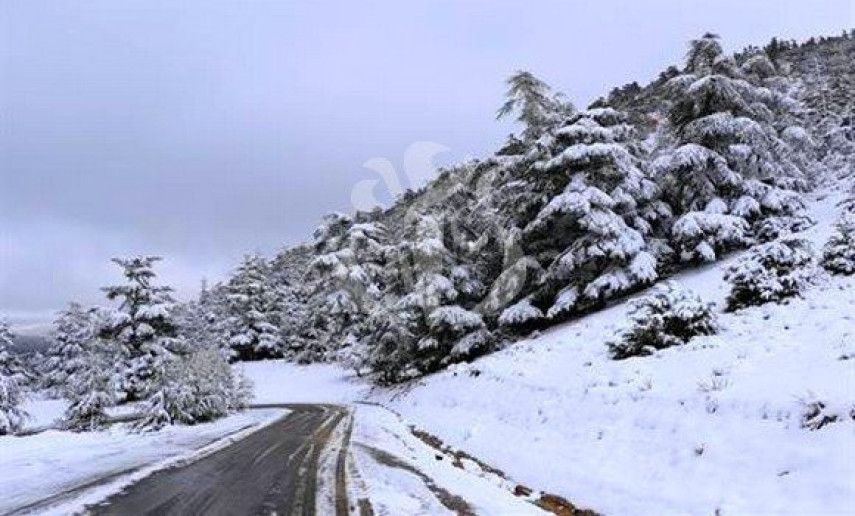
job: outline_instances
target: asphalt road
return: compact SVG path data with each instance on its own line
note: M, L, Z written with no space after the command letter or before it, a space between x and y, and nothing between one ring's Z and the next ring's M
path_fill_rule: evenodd
M89 508L90 514L117 515L255 515L268 514L301 516L314 515L318 458L332 431L347 413L345 408L332 405L266 405L289 408L292 412L280 420L223 449L187 465L157 472L128 487L125 491ZM348 513L345 489L338 488L335 497L337 512ZM337 468L336 485L344 486L344 467L341 463ZM344 453L339 453L339 461L343 460Z

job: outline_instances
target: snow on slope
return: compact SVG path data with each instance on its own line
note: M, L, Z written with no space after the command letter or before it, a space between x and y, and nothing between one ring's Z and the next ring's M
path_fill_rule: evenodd
M851 511L855 503L855 424L846 413L855 401L855 367L842 357L855 358L855 278L825 277L802 298L785 305L770 304L720 316L721 334L694 340L686 346L664 350L653 356L613 362L607 355L604 344L625 321L628 305L623 303L517 343L500 352L435 375L401 389L374 391L371 398L399 411L405 417L456 446L501 469L518 481L565 496L575 504L609 514L711 513L719 508L723 514L768 512L810 514ZM677 276L674 280L721 307L727 292L722 270L732 259ZM812 216L820 223L805 233L819 251L836 219L838 195L833 194L812 203ZM806 403L821 400L842 419L813 432L800 427Z
M285 411L281 409L249 410L214 422L191 426L173 426L157 432L133 433L121 426L98 432L77 433L65 431L51 430L25 437L0 436L0 456L2 460L0 471L0 513L5 513L54 496L76 490L100 479L112 477L110 482L91 491L82 489L59 509L60 514L81 509L83 503L91 503L116 491L139 476L161 468L177 460L187 460L199 449L244 429L270 423L282 416ZM77 500L76 495L83 496L82 500Z
M354 463L364 484L376 514L466 514L466 510L479 514L512 514L521 516L528 514L545 514L539 508L523 499L514 496L511 488L501 478L486 473L473 463L464 463L464 469L450 465L451 459L438 453L415 437L397 415L380 406L360 405L357 410L351 443Z

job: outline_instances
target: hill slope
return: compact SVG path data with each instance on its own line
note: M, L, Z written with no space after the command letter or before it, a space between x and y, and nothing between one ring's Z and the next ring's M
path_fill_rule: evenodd
M855 413L855 373L850 360L855 358L855 278L822 275L802 299L750 308L731 314L719 314L721 333L645 357L612 361L604 344L626 320L627 302L549 330L467 365L460 365L398 389L376 392L373 397L446 441L509 473L515 480L563 495L576 504L610 514L714 513L802 513L848 512L855 500ZM676 276L673 280L721 308L727 289L722 270L730 260ZM819 223L805 234L817 248L826 241L844 193L817 194L809 209ZM825 405L821 413L838 418L814 432L802 426L822 419L804 420L818 401Z

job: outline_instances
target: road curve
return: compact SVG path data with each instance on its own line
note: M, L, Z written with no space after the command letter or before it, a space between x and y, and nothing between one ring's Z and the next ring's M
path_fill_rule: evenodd
M99 515L155 514L160 515L247 515L268 514L306 516L315 514L315 502L318 459L333 430L347 414L346 408L334 405L288 404L258 406L258 408L282 407L293 411L280 420L223 449L184 466L166 469L150 475L97 505L88 507L88 513ZM344 493L337 493L336 508L348 508ZM337 479L337 484L343 484L343 479Z

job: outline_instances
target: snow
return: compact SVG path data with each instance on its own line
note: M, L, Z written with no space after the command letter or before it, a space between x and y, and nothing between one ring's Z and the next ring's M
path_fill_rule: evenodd
M564 496L576 504L609 514L722 513L849 513L855 502L855 424L847 414L855 401L855 369L845 357L855 357L855 278L823 276L821 283L785 305L770 304L719 315L720 332L647 357L616 361L609 359L605 343L625 323L630 306L626 302L558 327L467 365L460 365L406 387L372 392L372 397L452 444L503 470L518 481ZM721 312L728 289L721 275L736 256L674 277L675 282L698 293ZM819 224L801 234L818 249L830 234L841 196L834 194L810 205L811 215ZM814 432L801 427L803 414L812 401L821 401L840 418Z
M56 399L47 398L40 394L31 394L22 404L22 408L28 416L23 425L23 432L35 432L50 429L59 429L66 409L68 405L68 401L62 398ZM128 404L108 408L107 412L111 417L118 418L134 414L140 410L136 404Z
M241 370L254 385L255 398L251 403L260 404L291 403L348 403L363 398L370 388L368 384L360 380L340 366L335 364L300 365L280 360L269 360L243 363L238 363L234 367Z
M358 405L351 442L354 463L359 473L363 492L369 497L375 514L407 514L416 515L455 514L455 499L466 504L477 514L544 514L526 500L512 495L512 486L499 477L483 471L473 462L464 460L462 468L452 465L452 456L441 453L419 440L400 417L384 408L370 405Z
M450 331L470 331L476 329L482 328L484 324L480 314L466 310L456 305L451 306L444 306L434 309L428 316L428 323L432 329L446 329Z
M3 470L0 476L0 514L51 498L59 504L51 509L59 513L68 513L82 509L84 504L95 502L119 490L126 485L150 473L181 461L189 461L201 453L209 453L262 425L271 423L287 412L282 409L258 409L232 415L215 422L191 426L173 426L157 432L134 433L119 424L106 431L77 433L55 430L50 430L24 437L0 437L0 455L3 459ZM93 489L88 489L93 483L98 485Z
M28 398L22 403L21 408L26 412L28 416L25 420L23 430L28 431L37 430L54 426L61 419L68 404L66 400L62 399L53 399L45 398L35 395Z

